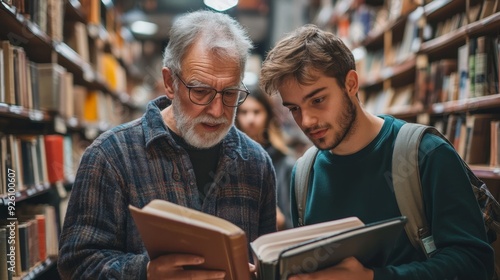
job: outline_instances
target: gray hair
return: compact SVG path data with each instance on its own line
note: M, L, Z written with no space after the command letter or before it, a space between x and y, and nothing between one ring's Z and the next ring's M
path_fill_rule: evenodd
M252 42L243 27L235 20L226 14L205 10L184 14L176 20L171 28L169 42L164 51L163 66L169 68L174 73L180 73L181 69L181 62L186 52L198 39L202 40L207 49L220 58L227 59L233 59L239 62L241 72L239 77L243 78L246 61L252 48Z

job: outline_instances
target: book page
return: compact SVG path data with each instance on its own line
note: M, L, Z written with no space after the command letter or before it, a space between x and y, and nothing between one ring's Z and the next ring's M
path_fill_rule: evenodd
M142 211L154 214L162 217L166 217L180 222L192 224L201 227L217 231L220 231L228 235L239 234L243 232L243 230L230 222L221 218L214 216L192 209L175 204L167 201L159 200L153 200L142 209Z
M356 257L361 264L365 265L369 264L376 267L384 264L389 256L393 251L395 242L404 232L404 225L406 222L406 217L397 217L382 221L368 224L360 228L344 231L338 234L330 234L306 241L286 249L281 252L277 262L274 266L281 279L286 279L290 275L306 272L311 272L335 265L347 257Z
M271 262L275 261L283 249L302 242L325 235L329 235L364 226L364 223L355 217L346 218L322 223L286 230L264 235L258 238L253 242L251 244L252 249L261 260L265 262Z

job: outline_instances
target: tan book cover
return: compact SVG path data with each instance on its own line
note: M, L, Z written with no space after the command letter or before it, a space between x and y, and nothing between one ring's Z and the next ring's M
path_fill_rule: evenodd
M500 160L499 155L500 149L499 145L500 139L499 135L500 131L500 121L496 120L497 121L492 121L490 124L491 128L490 137L490 166L496 167L500 166Z
M161 255L171 253L181 253L192 254L204 257L205 263L199 266L205 269L222 270L226 272L225 280L241 280L250 279L248 245L246 236L243 230L226 220L163 200L153 200L141 209L130 205L129 208L151 260Z

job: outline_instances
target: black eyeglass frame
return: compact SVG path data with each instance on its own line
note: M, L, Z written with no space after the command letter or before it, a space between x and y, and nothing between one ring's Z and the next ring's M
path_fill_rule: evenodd
M244 83L240 83L243 85L244 89L238 88L227 88L220 91L214 88L205 86L190 86L186 84L180 76L179 74L175 73L176 76L181 82L188 90L188 96L190 101L194 104L202 106L206 106L210 104L215 98L217 94L217 93L221 94L223 104L228 107L239 107L246 99L250 93L250 92ZM209 101L205 103L199 103L192 100L191 95L191 89L194 89L192 88L197 88L211 90L216 93L209 99ZM244 98L235 105L227 105L224 100L224 96L228 90L237 90L245 94Z

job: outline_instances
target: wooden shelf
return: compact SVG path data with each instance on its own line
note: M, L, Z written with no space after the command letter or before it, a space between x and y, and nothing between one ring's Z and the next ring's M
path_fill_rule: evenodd
M44 273L51 269L51 268L56 266L57 262L55 257L48 257L47 259L30 269L30 271L19 278L22 280L27 280L38 279L38 277L42 277Z
M467 35L467 26L464 26L454 31L422 43L420 48L419 53L427 54L428 56L435 57L441 56L444 57L448 57L452 54L452 57L456 57L458 52L451 53L449 49L457 49L461 46L465 44Z
M411 56L403 62L399 64L395 65L391 67L387 67L383 68L381 72L374 75L370 78L364 80L360 82L360 87L365 89L370 88L380 87L384 81L389 79L396 80L405 80L402 79L413 73L413 79L415 71L416 63L416 58L413 56ZM399 81L395 81L397 86L398 82Z
M65 20L82 22L83 23L87 24L88 22L85 16L81 11L81 5L79 1L73 0L67 0L65 4L65 15L64 13Z
M448 17L452 14L462 11L465 11L466 4L466 0L435 0L424 6L424 13L426 18L428 22L431 21L431 22L438 21L442 20Z
M423 110L422 106L408 105L403 107L397 108L389 109L387 113L388 114L392 115L397 118L404 119L417 118L417 116L423 112Z
M51 134L55 133L64 134L68 130L64 120L53 112L49 112L42 110L29 109L19 106L0 103L0 131L8 131L9 134Z
M496 180L500 179L500 167L493 167L485 165L469 165L469 166L476 176L482 179L496 179Z
M442 56L446 57L450 55L449 49L456 49L466 43L467 37L476 37L494 32L500 30L500 13L496 13L486 18L461 27L455 31L430 40L422 43L419 53L427 54L432 57ZM451 54L456 57L456 53Z
M33 110L24 108L19 106L11 105L3 103L0 103L0 117L7 119L15 119L28 121L33 122L50 122L53 118L46 112L38 110Z
M36 196L40 195L48 191L52 188L52 184L38 184L40 185L27 186L25 189L21 190L17 190L15 193L15 203L20 202L30 198ZM0 195L0 206L4 205L8 205L9 201L9 196L6 194L2 194L4 195Z
M495 109L499 112L500 104L500 94L491 95L461 100L433 104L430 110L430 113L436 115L455 113L460 113L491 109Z
M474 37L475 37L496 32L500 29L500 13L497 13L478 21L472 23L467 26L467 32L469 36Z

